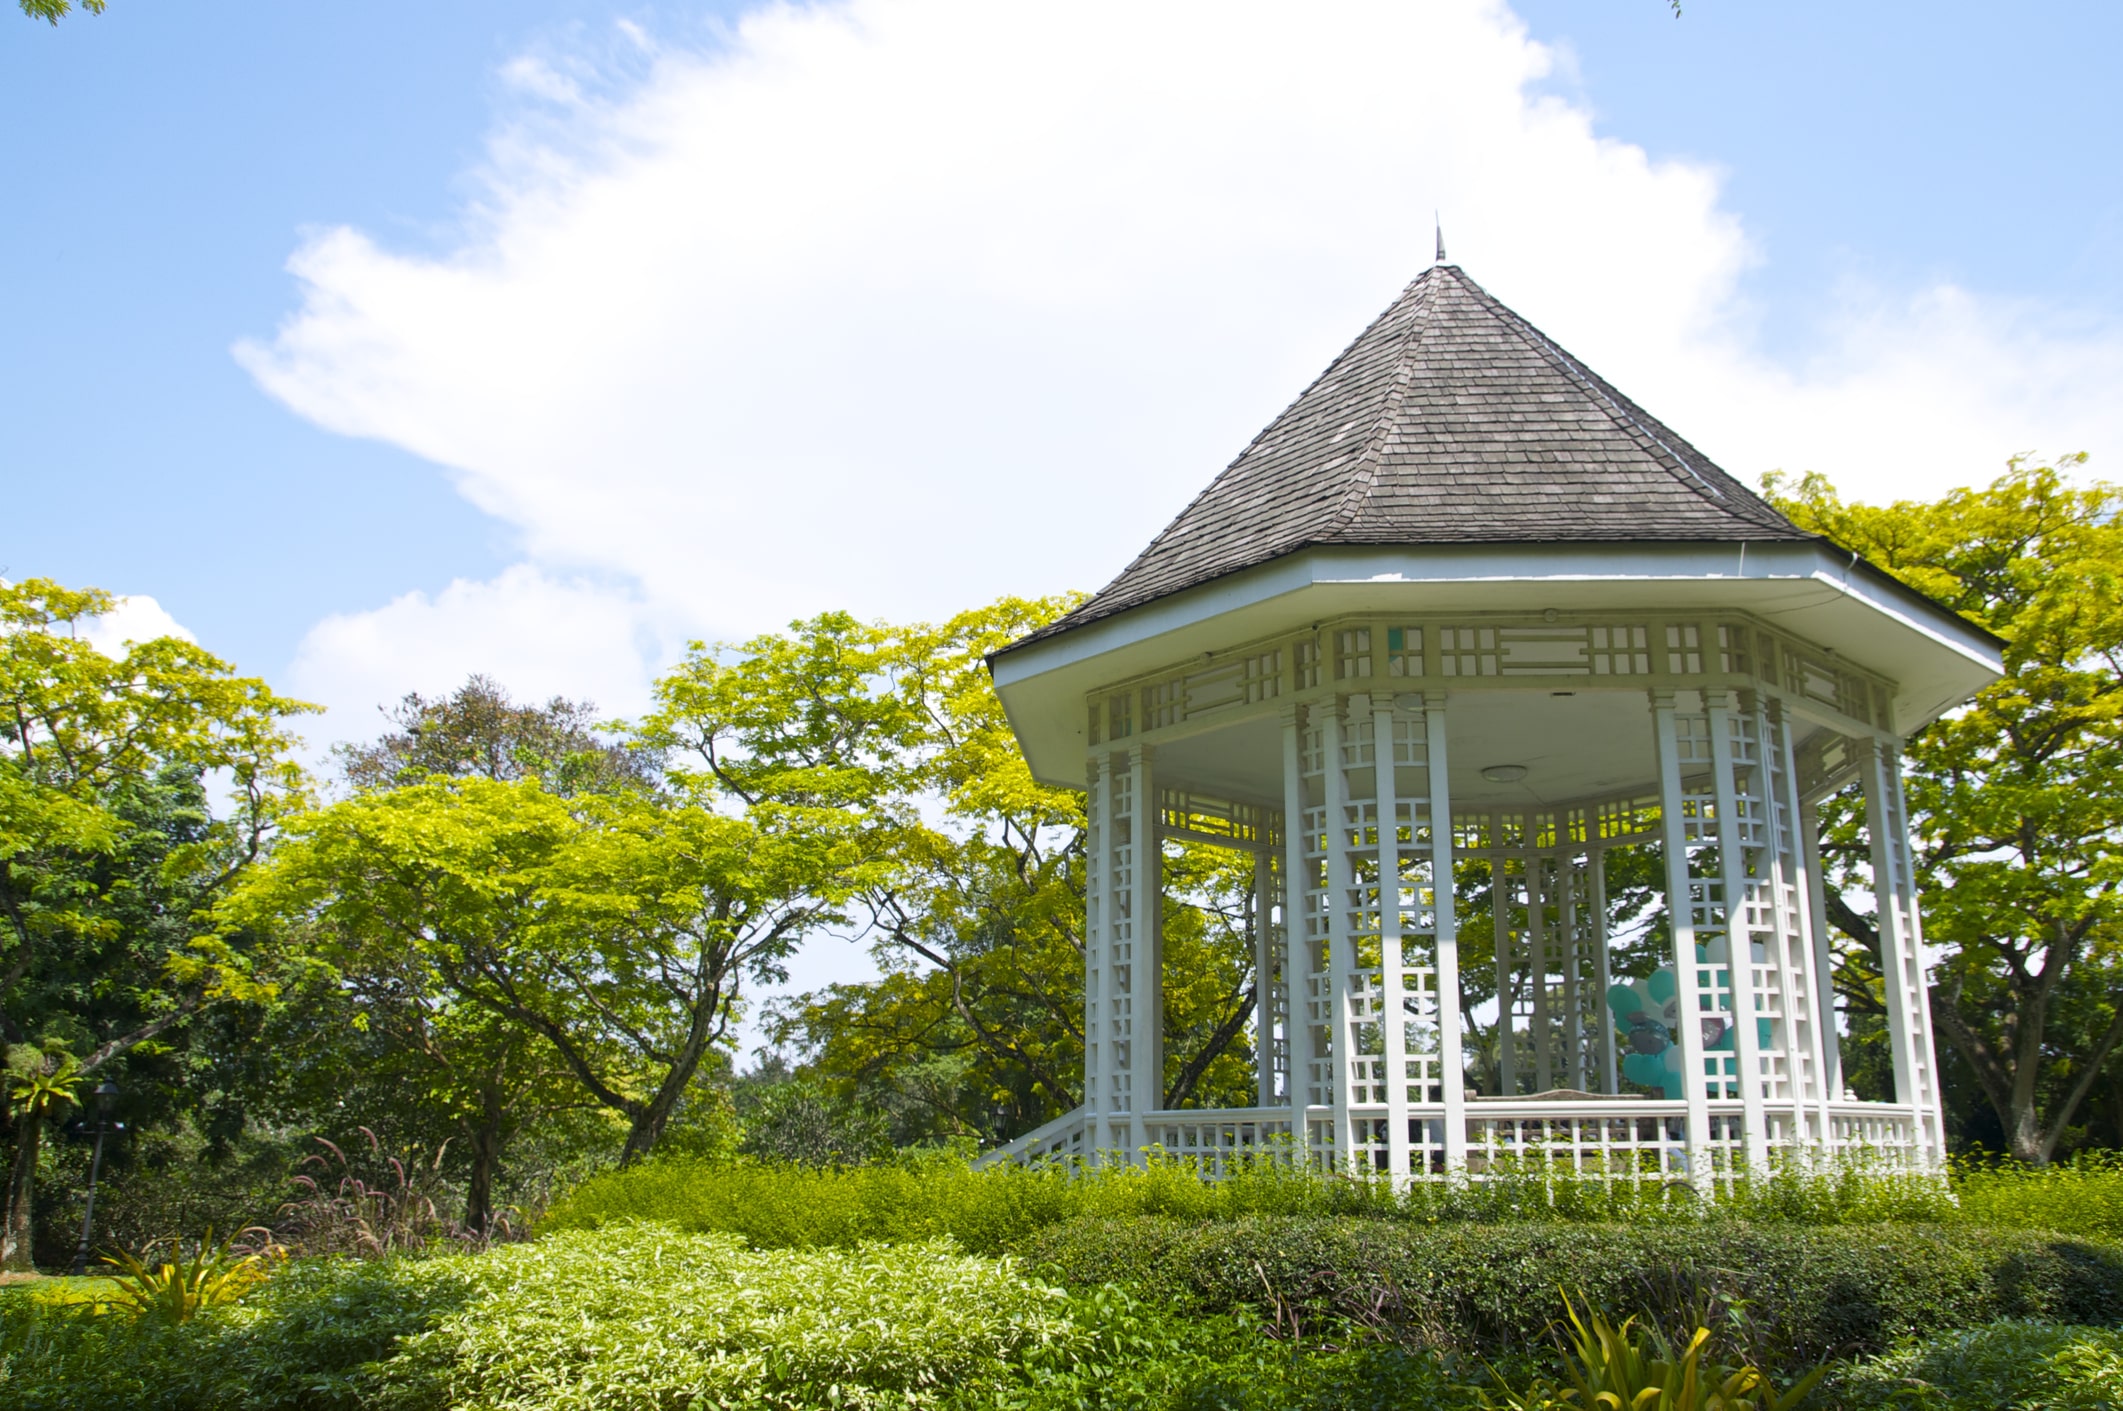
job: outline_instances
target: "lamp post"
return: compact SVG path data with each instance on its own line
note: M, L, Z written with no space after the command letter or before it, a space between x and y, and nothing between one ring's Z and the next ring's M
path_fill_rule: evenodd
M85 1276L90 1248L95 1194L105 1136L123 1125L110 1123L109 1114L120 1089L107 1078L93 1090L97 1121L82 1229L71 1272L77 1277Z

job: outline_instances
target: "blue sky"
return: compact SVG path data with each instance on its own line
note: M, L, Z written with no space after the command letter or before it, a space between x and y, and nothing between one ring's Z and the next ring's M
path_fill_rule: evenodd
M690 634L752 630L836 598L867 612L943 611L951 581L896 591L891 559L803 588L766 576L661 586L609 541L565 543L566 494L598 495L594 469L536 509L496 509L499 447L438 456L436 445L472 445L477 430L428 438L391 419L332 413L332 378L359 380L363 370L306 365L307 393L270 394L230 350L243 338L268 342L309 296L286 264L319 231L356 230L391 260L452 260L476 244L496 132L521 128L565 153L640 91L658 58L715 53L742 7L623 6L530 0L348 6L113 3L109 14L46 26L0 20L0 291L0 569L151 596L206 643L269 677L332 699L332 735L365 729L364 704L494 663L465 646L509 629L509 618L428 632L451 583L490 584L528 561L554 592L589 594L585 632L611 613L645 672ZM1885 320L1935 286L1960 289L2072 364L2111 344L2123 319L2122 91L2105 71L2123 43L2123 7L1692 2L1678 21L1656 0L1594 5L1522 0L1512 10L1563 62L1527 88L1583 110L1597 135L1711 175L1710 217L1742 229L1716 322L1760 370L1862 359L1823 327L1861 303ZM1425 259L1428 231L1408 229L1349 257L1346 279L1272 261L1232 267L1282 272L1260 339L1274 348L1234 374L1231 396L1175 389L1166 426L1146 396L1116 413L1112 435L1140 441L1148 418L1173 464L1150 492L1086 536L969 570L960 601L1009 587L1095 586ZM1622 270L1578 253L1587 213L1559 204L1545 239L1573 280L1654 278L1670 252L1685 265L1708 225L1647 219L1638 264ZM1966 464L1989 467L2013 449L2063 450L2105 425L2082 387L2055 431L2007 418ZM1465 206L1445 212L1454 257L1509 298L1513 259ZM973 419L997 444L974 482L1006 541L1042 513L994 487L1012 476L999 427ZM1592 356L1607 328L1552 295L1513 302ZM1060 379L1052 414L1095 427L1116 386L1076 373ZM551 105L504 71L528 54L592 89L592 98ZM1689 432L1689 408L1653 396L1658 354L1621 346L1609 358L1647 369L1630 388ZM1056 7L1058 25L1111 28L1113 44L1160 44L1093 6ZM869 550L838 525L790 554L859 564ZM581 692L625 697L625 660L590 667ZM1401 215L1449 200L1451 181L1411 179ZM565 689L571 658L526 667L527 689ZM741 527L702 524L704 546L769 533L753 511ZM1449 49L1406 56L1410 85L1453 66ZM859 478L866 447L859 436L819 454ZM656 37L658 56L628 58L619 20ZM1307 237L1288 244L1315 268L1341 249ZM399 620L365 618L407 593L423 595ZM361 652L374 659L337 677L318 662ZM954 339L978 338L976 317L947 318ZM313 635L335 613L352 636ZM1346 190L1293 198L1347 204Z

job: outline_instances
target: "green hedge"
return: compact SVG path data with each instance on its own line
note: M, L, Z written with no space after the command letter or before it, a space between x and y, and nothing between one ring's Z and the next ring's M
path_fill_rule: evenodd
M1241 1166L1222 1181L1204 1181L1183 1161L1079 1171L1057 1167L972 1169L961 1159L942 1154L854 1168L822 1168L747 1161L664 1160L594 1176L554 1206L543 1229L594 1229L615 1221L654 1220L695 1232L733 1232L759 1247L848 1247L865 1242L951 1238L974 1253L1006 1252L1040 1229L1075 1219L1158 1215L1197 1220L1229 1220L1252 1216L1357 1216L1421 1224L1571 1222L1688 1225L1744 1219L1816 1225L1894 1221L1936 1223L1960 1218L1944 1184L1937 1180L1852 1167L1821 1174L1779 1171L1709 1204L1681 1186L1623 1184L1531 1173L1457 1184L1423 1183L1397 1193L1389 1183L1330 1177L1269 1160ZM1994 1200L1991 1213L2003 1217L2010 1202ZM2060 1217L2062 1208L2049 1201L2041 1212Z
M810 1406L921 1408L1007 1386L1020 1364L1054 1364L1094 1338L1070 1318L1071 1301L1060 1291L1023 1277L1011 1264L924 1245L821 1252L751 1251L729 1236L683 1235L663 1227L630 1226L424 1261L299 1261L241 1303L175 1326L13 1301L0 1309L0 1404L21 1411L74 1411L119 1406L150 1411L303 1409L645 1411L697 1405L777 1411Z
M2123 1241L2123 1152L2101 1151L2078 1154L2068 1162L2039 1169L2008 1163L1958 1162L1951 1181L1959 1219L1973 1224L2053 1229Z
M1361 1216L1421 1224L1550 1222L1691 1225L1734 1221L1822 1226L1895 1223L2044 1229L2123 1241L2123 1161L2099 1155L2040 1170L1963 1163L1947 1181L1853 1164L1820 1171L1781 1167L1706 1202L1681 1185L1633 1186L1532 1170L1459 1184L1421 1183L1398 1193L1387 1183L1326 1176L1268 1160L1240 1168L1225 1181L1206 1182L1181 1160L1087 1171L1007 1166L977 1171L950 1155L934 1154L867 1166L835 1169L745 1161L663 1160L596 1176L566 1196L549 1215L545 1229L595 1228L617 1220L655 1220L692 1231L737 1233L758 1247L818 1247L951 1237L973 1252L1004 1252L1038 1229L1079 1218L1164 1215L1197 1220L1228 1220L1253 1215Z
M1920 1411L1999 1411L2003 1408L2040 1408L2044 1411L2112 1411L2123 1402L2123 1330L2006 1322L1937 1337L1901 1348L1887 1356L1837 1371L1820 1390L1821 1404L1851 1410L1892 1406Z
M1559 1288L1582 1293L1617 1317L1637 1312L1673 1328L1698 1322L1730 1332L1739 1350L1782 1368L1883 1350L1898 1339L2010 1317L2096 1324L2123 1323L2123 1247L2035 1232L1904 1225L1811 1227L1728 1222L1652 1227L1547 1224L1426 1226L1371 1220L1254 1217L1224 1222L1191 1222L1165 1218L1092 1219L1051 1227L1025 1244L1032 1269L1078 1287L1113 1281L1208 1312L1246 1308L1285 1328L1357 1322L1402 1342L1483 1356L1541 1343L1560 1309Z

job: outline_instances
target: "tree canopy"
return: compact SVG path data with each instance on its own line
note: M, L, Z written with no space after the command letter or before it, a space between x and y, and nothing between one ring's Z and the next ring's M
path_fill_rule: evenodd
M153 1041L215 1001L260 997L271 985L258 972L259 932L215 932L198 918L258 863L276 829L309 800L304 775L291 756L290 719L311 708L278 695L195 645L169 636L127 645L123 656L106 655L83 632L117 605L109 594L33 580L0 587L0 1035L12 1070L72 1064L83 1079ZM10 1188L5 1257L19 1263L27 1259L28 1200L44 1113L26 1106L15 1115L17 1146ZM219 808L209 794L210 780L226 781L228 796Z
M1846 503L1818 476L1772 490L1783 512L1994 632L2005 641L2005 677L1908 741L1904 758L1927 941L1943 949L1933 986L1935 1022L1999 1119L2007 1147L2022 1160L2046 1162L2068 1137L2083 1106L2123 1039L2123 680L2123 489L2067 478L2086 461L2079 455L2054 465L2017 460L1987 488L1955 490L1937 501L1872 506ZM1884 1014L1877 937L1866 908L1830 891L1830 915L1847 940L1838 974L1839 990L1857 1020ZM1824 846L1839 883L1870 885L1858 834L1863 811L1846 797L1832 812Z

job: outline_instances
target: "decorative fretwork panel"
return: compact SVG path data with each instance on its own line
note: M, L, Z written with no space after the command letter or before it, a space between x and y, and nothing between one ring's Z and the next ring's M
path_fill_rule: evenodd
M1875 749L1866 769L1867 823L1872 842L1876 922L1879 927L1891 1042L1895 1045L1897 1098L1915 1109L1922 1123L1917 1138L1935 1152L1943 1150L1943 1134L1937 1130L1940 1101L1925 982L1925 969L1906 811L1897 753L1880 745Z
M1768 688L1841 716L1862 729L1888 727L1892 686L1823 650L1748 617L1729 616L1666 622L1593 622L1505 619L1424 623L1345 619L1318 624L1304 633L1239 645L1092 694L1088 741L1093 748L1147 734L1202 728L1274 707L1277 699L1387 680L1417 680L1433 672L1458 681L1488 681L1499 687L1515 680L1579 679L1610 688L1635 680L1689 688Z
M1388 627L1386 635L1388 674L1393 677L1414 678L1424 675L1424 629L1419 626Z
M1651 670L1648 625L1545 624L1537 626L1449 626L1439 628L1440 672L1453 677L1495 677L1552 676L1571 677L1647 675Z
M1660 830L1660 805L1655 795L1603 800L1593 808L1596 835L1590 838L1574 837L1573 841L1609 844L1656 838Z
M1692 928L1696 953L1692 968L1697 1013L1680 1015L1681 1022L1697 1024L1703 1041L1703 1074L1707 1091L1712 1098L1738 1097L1739 1071L1733 1028L1735 1022L1731 967L1730 910L1720 849L1719 794L1714 773L1713 716L1679 712L1672 717L1677 765L1682 780L1678 840L1669 835L1668 845L1681 847L1688 919Z
M1159 801L1161 833L1171 836L1241 847L1272 847L1280 845L1276 812L1261 806L1215 797L1184 789L1160 789Z
M1321 684L1321 652L1318 643L1309 637L1294 642L1292 650L1293 668L1296 688L1301 691L1316 688Z
M1108 812L1110 835L1106 838L1103 892L1109 918L1107 934L1106 1042L1109 1058L1103 1104L1109 1111L1126 1112L1133 1110L1134 1054L1136 1034L1136 919L1134 915L1135 869L1138 863L1133 824L1136 782L1133 771L1117 770L1111 776L1112 800Z
M1337 680L1367 680L1373 674L1372 629L1367 626L1339 630L1335 634L1336 657L1335 670Z
M1701 628L1693 623L1667 624L1665 631L1667 654L1667 672L1676 674L1691 676L1701 675L1703 663Z

